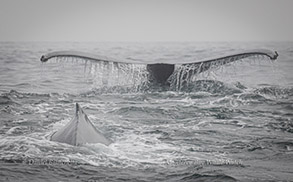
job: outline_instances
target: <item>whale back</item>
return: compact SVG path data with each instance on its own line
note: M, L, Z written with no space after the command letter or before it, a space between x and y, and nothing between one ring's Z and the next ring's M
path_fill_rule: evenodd
M80 104L76 103L76 110L74 118L62 128L51 136L51 140L76 146L87 143L101 143L107 145L108 145L112 142L110 140L106 138L103 134L99 132L89 119L88 117L79 105Z

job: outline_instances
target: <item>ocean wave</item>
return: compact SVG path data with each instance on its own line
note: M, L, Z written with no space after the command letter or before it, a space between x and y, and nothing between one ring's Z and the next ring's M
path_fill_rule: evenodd
M284 88L277 86L270 86L266 87L258 88L253 92L261 95L264 95L265 97L274 98L288 98L293 96L293 88Z
M230 176L223 174L201 174L195 173L191 175L186 175L186 176L181 178L181 180L186 181L201 181L203 182L208 181L206 182L215 181L222 181L233 182L237 181L236 179Z

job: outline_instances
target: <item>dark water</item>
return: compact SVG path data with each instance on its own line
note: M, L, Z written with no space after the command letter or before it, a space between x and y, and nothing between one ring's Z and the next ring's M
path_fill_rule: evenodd
M24 43L1 42L0 47L0 121L0 181L289 181L293 179L293 73L293 43L164 43L86 43L64 42L50 43L46 42ZM129 68L118 77L114 70L107 70L96 65L77 60L56 60L43 64L38 60L42 54L56 50L73 50L84 51L111 57L117 60L136 59L147 63L151 61L176 62L192 60L229 53L234 50L245 50L255 48L267 48L278 51L280 55L276 62L255 58L225 66L197 75L186 88L171 88L149 87L144 76L145 68L140 66ZM109 146L98 144L89 144L79 147L48 141L49 136L73 118L75 102L80 104L98 129L114 142Z

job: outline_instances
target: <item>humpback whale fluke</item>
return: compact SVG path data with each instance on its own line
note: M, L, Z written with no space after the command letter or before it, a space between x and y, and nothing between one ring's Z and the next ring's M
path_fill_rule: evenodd
M184 61L177 64L178 66L176 70L174 63L160 63L156 62L147 64L147 71L149 72L149 77L150 81L164 85L169 85L168 79L172 76L176 75L181 78L188 78L195 74L197 74L208 70L212 67L216 65L222 65L250 57L257 56L263 56L267 57L272 60L276 60L279 54L270 50L264 49L255 49L253 50L243 51L231 53L227 55L199 60L184 62ZM94 62L108 62L130 64L146 64L142 62L137 62L126 60L128 61L117 61L114 59L109 59L109 58L87 53L75 51L56 51L43 55L40 60L43 62L47 62L51 58L65 57L80 58L88 60Z
M76 146L87 143L101 143L107 145L108 145L112 142L109 140L98 131L89 119L77 102L76 104L76 109L74 118L62 128L51 136L51 140Z

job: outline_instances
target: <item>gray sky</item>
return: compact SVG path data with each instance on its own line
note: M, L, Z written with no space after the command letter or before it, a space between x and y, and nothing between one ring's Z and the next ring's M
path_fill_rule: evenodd
M179 0L0 0L0 41L293 41L293 0L288 0Z

